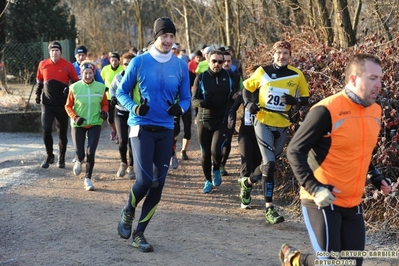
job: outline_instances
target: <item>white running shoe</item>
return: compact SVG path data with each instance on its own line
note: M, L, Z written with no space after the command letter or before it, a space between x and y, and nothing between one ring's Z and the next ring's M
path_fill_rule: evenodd
M85 178L84 183L85 189L88 191L94 191L94 187L92 183L91 179L87 178Z
M75 176L79 176L81 172L81 162L77 161L76 161L73 168L73 172Z
M127 168L127 167L126 163L122 162L120 164L119 170L117 172L117 177L123 177L125 175Z
M171 158L170 162L170 166L171 165L173 169L177 169L179 165L179 162L175 153Z

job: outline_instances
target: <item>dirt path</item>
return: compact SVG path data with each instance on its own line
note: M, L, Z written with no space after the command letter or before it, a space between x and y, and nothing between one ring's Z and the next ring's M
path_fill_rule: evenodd
M130 246L131 240L124 240L118 237L116 230L121 208L125 204L132 182L126 178L116 178L116 172L119 167L117 145L109 139L109 127L104 127L97 153L94 171L95 192L86 192L83 187L83 180L72 175L73 148L70 136L67 157L68 161L65 169L58 169L54 164L48 169L42 169L38 166L43 158L44 149L40 134L12 134L0 133L0 176L0 265L273 265L279 265L277 254L282 243L288 242L306 252L311 251L308 237L303 222L286 208L279 207L280 212L286 216L286 222L268 227L263 221L263 206L260 186L254 188L252 210L240 210L238 180L239 158L235 136L231 157L226 168L231 174L223 179L222 185L211 194L205 196L202 191L204 181L200 165L198 144L196 138L196 129L193 124L193 139L188 154L190 160L182 162L177 170L170 170L160 205L146 231L146 239L154 246L155 252L147 254L142 253ZM399 250L397 245L385 245L370 238L367 241L367 250ZM398 259L374 259L366 258L364 265L369 266L399 265Z

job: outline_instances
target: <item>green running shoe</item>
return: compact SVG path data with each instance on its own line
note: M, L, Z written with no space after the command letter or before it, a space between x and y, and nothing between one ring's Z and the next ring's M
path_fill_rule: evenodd
M220 175L223 176L227 176L228 174L228 172L226 170L224 165L220 165L219 171L220 169Z
M251 200L251 196L250 194L252 190L252 186L250 187L246 187L244 182L249 178L247 177L242 177L238 179L238 182L240 186L240 194L241 204L241 208L245 209L249 209L251 208L250 204Z
M278 214L276 210L275 211L274 206L272 206L267 208L266 207L265 219L266 223L271 224L275 224L280 223L284 221L284 217Z
M132 238L133 236L132 246L136 248L138 248L139 251L144 252L150 252L154 251L153 247L147 242L145 237L144 236L143 232L137 232L135 231L134 230Z

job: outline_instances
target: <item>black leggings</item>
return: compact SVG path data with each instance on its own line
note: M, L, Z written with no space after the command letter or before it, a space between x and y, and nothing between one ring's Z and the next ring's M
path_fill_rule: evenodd
M180 127L180 118L181 118L183 122L184 132L183 138L190 140L191 138L191 132L192 118L191 105L188 110L181 116L178 116L174 117L174 135L173 142L172 155L176 154L175 153L176 145L181 128Z
M242 125L239 130L238 139L239 149L241 157L241 164L240 175L242 176L249 177L261 163L262 159L255 133L253 126L246 126Z
M92 173L94 167L95 161L95 154L99 140L101 131L101 125L97 125L90 128L76 127L72 127L71 131L74 148L76 152L77 160L82 163L86 154L86 167L85 178L91 179ZM86 135L88 140L87 149L85 149L85 145Z
M228 129L226 124L224 124L220 121L212 121L211 124L207 122L198 121L197 125L198 137L202 155L201 162L203 170L205 177L208 181L212 182L211 176L212 172L212 165L214 170L219 170L222 158L222 154L223 148L227 140L227 134Z
M229 155L231 151L231 143L233 134L235 129L233 128L231 129L227 129L226 138L226 142L223 149L222 154L222 156L221 165L225 165L229 156Z
M114 123L114 112L116 108L114 108L116 107L110 104L110 100L108 100L108 107L109 105L108 112L108 116L107 121L109 125L115 124Z
M58 137L59 152L59 156L64 156L66 152L67 146L68 141L67 136L69 117L67 114L64 106L57 106L45 105L41 104L41 119L43 134L43 138L47 154L52 156L53 152L53 140L52 133L54 118L56 121L56 125Z
M302 203L302 212L312 245L315 253L325 251L329 252L333 251L339 254L340 251L363 251L365 248L365 224L361 205L351 208L344 208L333 205L320 209L313 203L306 203L306 206ZM335 259L332 257L316 257L316 255L307 255L301 254L301 265L315 265L315 259L323 260L330 259ZM340 258L343 259L356 259L356 265L361 266L363 261L363 257L359 257L355 258Z
M128 164L129 166L133 166L133 157L132 153L131 144L129 140L129 126L127 123L129 116L129 112L125 111L121 111L116 108L115 109L115 125L116 127L119 140L119 151L121 162ZM129 163L127 159L127 152L128 150L129 161Z

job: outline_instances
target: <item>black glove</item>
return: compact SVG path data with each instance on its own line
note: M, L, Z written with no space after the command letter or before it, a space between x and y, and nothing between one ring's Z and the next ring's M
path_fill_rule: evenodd
M241 96L241 91L237 92L232 95L232 100L236 100L236 99L240 94Z
M79 126L81 126L86 119L82 117L77 116L74 120L75 123Z
M248 102L246 106L247 110L251 113L249 114L257 114L260 110L260 108L258 104L256 103Z
M68 96L69 92L69 87L65 87L63 91L63 94L66 96Z
M112 98L111 96L110 105L112 106L116 106L118 103L117 99L114 95Z
M37 84L36 94L35 92L36 96L35 100L37 104L40 104L41 102L41 98L42 92L44 85L40 83Z
M108 116L107 112L103 111L100 112L100 117L104 120L105 120L109 117Z
M167 103L169 107L167 110L168 114L172 115L173 116L181 116L183 113L182 109L177 103L173 104L168 100L167 99Z
M147 99L144 99L144 102L141 104L135 107L137 108L134 109L134 113L137 115L141 116L145 116L148 112L150 108L147 104Z
M390 184L392 183L390 179L383 176L381 174L377 169L375 169L368 172L368 176L370 179L373 185L379 190L381 190L381 181L384 180L386 181L388 185L392 185Z
M284 95L280 97L282 98L281 99L282 103L290 105L295 105L297 103L297 99L291 95L289 94L284 93Z
M234 127L235 119L236 121L236 116L234 115L229 115L228 118L228 123L227 125L229 129L232 129Z
M105 92L109 91L109 88L107 86L105 89Z
M211 97L207 97L207 98L201 101L200 103L200 107L204 108L208 108L212 106L213 105L212 103L212 99Z

